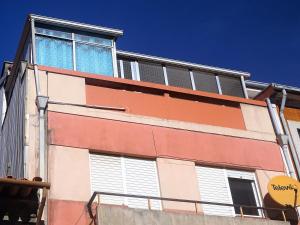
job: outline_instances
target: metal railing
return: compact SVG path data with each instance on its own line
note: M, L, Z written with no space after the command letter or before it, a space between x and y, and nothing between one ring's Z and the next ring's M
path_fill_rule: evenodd
M148 204L148 209L151 210L151 200L168 201L186 203L190 203L194 205L195 207L195 212L197 213L199 212L198 205L200 204L205 205L224 206L236 208L239 208L240 212L239 217L243 218L246 216L253 216L243 213L247 209L252 209L257 210L258 213L260 209L262 213L258 216L263 217L264 217L265 212L272 211L279 212L281 215L282 220L286 222L287 220L286 214L289 209L290 208L273 208L263 207L244 205L221 203L205 201L191 200L182 199L170 198L151 196L138 195L128 194L115 193L107 192L101 192L95 191L91 197L87 205L89 215L93 220L94 218L92 209L93 201L94 203L96 197L98 196L98 204L100 204L100 195L107 196L125 197L130 198L146 199Z

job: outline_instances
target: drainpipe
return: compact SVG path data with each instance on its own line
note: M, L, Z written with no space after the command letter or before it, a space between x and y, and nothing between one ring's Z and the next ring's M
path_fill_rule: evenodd
M268 109L270 113L271 118L274 128L277 140L279 145L281 146L284 160L288 176L294 177L296 176L295 173L291 158L288 150L288 139L287 135L282 134L282 133L280 130L280 124L278 120L276 118L276 112L272 106L271 102L269 98L267 98L266 101ZM281 106L283 105L282 103Z
M39 176L46 182L48 182L48 178L47 174L48 170L48 160L47 155L45 152L45 114L47 106L48 101L48 97L47 96L43 96L41 95L40 84L38 73L38 68L36 58L36 54L35 33L35 23L33 18L31 18L31 30L32 52L32 63L34 67L34 73L36 88L36 103L38 111L39 119ZM48 215L48 205L46 202L45 206L44 215L44 221L46 225L49 222L47 221Z
M297 174L299 177L300 173L300 168L299 159L295 148L293 143L289 129L284 115L284 110L287 97L287 94L285 89L283 89L282 92L283 97L282 98L282 103L280 109L280 118L285 132L287 136L287 140L291 150L293 161L294 159L294 164L296 168ZM297 177L295 174L295 178L297 179Z

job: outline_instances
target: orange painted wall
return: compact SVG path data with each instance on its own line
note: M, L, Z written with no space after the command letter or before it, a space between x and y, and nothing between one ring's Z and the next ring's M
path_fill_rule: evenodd
M284 111L285 118L288 120L299 121L300 121L300 109L291 108L287 108L287 106Z
M91 223L91 219L90 218L87 211L86 202L73 201L57 200L49 199L48 202L49 206L48 211L48 217L49 225L87 225Z
M50 131L50 144L67 146L90 149L95 151L146 157L154 158L159 157L165 157L178 159L182 159L211 164L233 166L249 168L258 168L268 170L283 171L283 165L278 145L276 143L233 137L181 130L117 121L52 112L48 112L48 124Z
M242 112L238 103L234 106L230 105L224 105L218 104L217 100L212 103L201 102L193 100L188 100L166 96L157 95L131 91L122 90L90 85L86 85L86 102L90 105L96 105L120 107L126 108L127 112L135 114L158 117L168 119L185 121L220 126L241 129L246 129L244 124Z

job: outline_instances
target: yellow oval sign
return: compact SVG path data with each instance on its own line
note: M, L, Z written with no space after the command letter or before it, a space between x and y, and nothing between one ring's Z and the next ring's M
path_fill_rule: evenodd
M273 200L280 204L284 206L288 205L294 207L300 205L300 183L296 180L292 178L285 176L277 176L270 180L270 181L268 185L268 191Z

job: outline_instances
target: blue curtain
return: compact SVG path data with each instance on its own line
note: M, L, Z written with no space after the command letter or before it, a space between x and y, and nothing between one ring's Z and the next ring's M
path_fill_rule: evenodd
M112 40L104 37L100 35L92 34L75 34L75 40L77 41L93 43L98 44L109 46L112 46Z
M42 65L61 68L68 69L73 69L72 50L72 42L58 39L39 36L36 36L37 61L37 64Z
M91 45L76 43L76 70L84 72L94 73L96 74L107 75L112 76L113 74L112 55L111 48L99 47Z

